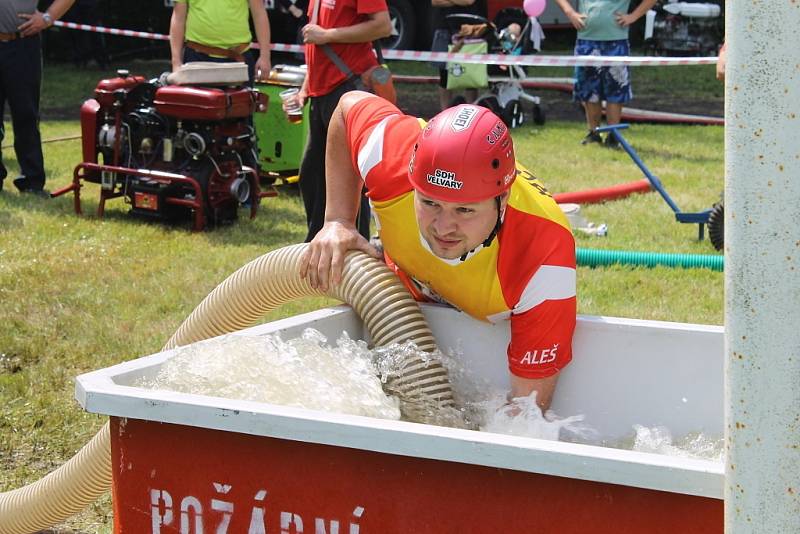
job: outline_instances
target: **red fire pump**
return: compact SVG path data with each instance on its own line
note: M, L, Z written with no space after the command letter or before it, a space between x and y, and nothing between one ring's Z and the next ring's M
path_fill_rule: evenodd
M102 217L107 199L124 197L133 214L164 221L193 219L193 229L199 231L206 227L235 220L240 203L249 203L251 218L255 217L261 196L274 196L275 192L261 193L259 187L257 144L251 117L254 112L266 110L267 100L264 94L244 86L193 86L167 85L167 76L147 81L144 77L131 75L126 71L118 71L118 77L99 81L94 96L81 106L81 118L83 162L76 166L71 184L53 193L57 196L73 191L75 213L82 213L80 196L82 181L99 184L101 189L98 216Z

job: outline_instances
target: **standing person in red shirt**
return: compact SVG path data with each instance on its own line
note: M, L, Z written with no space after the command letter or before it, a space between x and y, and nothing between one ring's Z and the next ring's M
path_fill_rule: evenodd
M379 259L379 252L359 234L354 225L360 191L366 185L387 260L418 299L447 303L476 319L496 323L509 320L511 337L506 353L510 375L510 398L526 397L535 392L537 403L542 410L549 408L559 373L572 359L572 338L576 323L576 275L575 242L565 216L546 189L515 160L513 143L506 124L488 109L473 105L457 105L438 114L423 128L416 117L405 115L394 105L368 93L356 91L343 96L332 116L326 158L329 197L324 225L300 260L300 274L321 290L340 283L346 251L359 249Z
M378 64L371 42L391 35L391 23L385 0L310 0L308 14L310 22L301 31L306 50L307 75L297 98L302 106L310 97L309 135L300 169L300 186L307 217L308 231L305 241L310 241L323 226L326 200L325 157L329 122L340 97L345 93L356 88L355 82L347 77L326 54L321 45L326 45L341 58L351 71L357 75ZM366 218L359 227L369 238L369 207L364 198L361 204L361 212Z

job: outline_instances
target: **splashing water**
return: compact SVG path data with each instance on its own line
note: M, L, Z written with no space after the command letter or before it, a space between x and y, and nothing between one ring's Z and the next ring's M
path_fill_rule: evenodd
M663 426L653 427L645 427L641 425L632 425L635 433L631 449L635 451L654 453L677 457L701 459L723 462L725 457L724 444L724 439L714 439L702 433L696 432L687 435L678 440L673 440L670 430Z
M668 428L634 425L632 436L615 443L604 442L597 431L585 424L583 414L561 418L551 411L543 413L536 404L536 395L508 400L505 391L498 390L463 366L459 350L429 353L419 350L412 341L369 349L364 341L351 340L345 331L333 347L327 345L327 338L317 330L309 328L298 338L285 342L277 335L255 336L229 335L178 348L175 355L163 364L155 378L141 378L135 386L246 400L395 420L401 419L400 399L384 389L391 379L401 375L404 362L415 359L425 362L439 361L447 370L459 408L443 407L434 402L424 403L402 418L408 421L519 436L597 445L681 457L724 461L723 439L713 439L704 434L693 433L674 441Z
M325 344L327 340L318 330L306 329L301 337L285 342L278 335L256 336L229 335L178 348L175 356L163 364L158 374L152 380L142 379L136 386L260 402L396 420L400 418L398 400L384 394L365 341L352 341L344 332L333 348Z
M680 457L724 461L724 441L699 432L691 433L674 441L668 428L662 427L649 428L641 425L633 425L634 436L612 443L602 439L599 432L584 422L584 415L576 415L560 418L551 409L543 414L536 403L535 392L530 396L508 400L505 391L494 391L487 381L471 374L461 363L460 352L458 348L445 354L437 353L448 372L457 399L462 406L467 420L482 431L608 447Z
M508 399L507 392L491 386L486 380L475 376L461 364L463 360L460 349L456 348L444 354L440 352L435 353L447 370L456 398L463 407L464 416L471 426L482 431L542 439L588 441L595 438L596 432L582 423L583 415L561 418L549 409L544 415L536 402L536 395L534 391L530 396Z
M501 395L483 403L484 407L485 423L479 428L484 431L551 440L559 440L563 431L583 435L592 432L589 428L579 424L584 420L583 414L559 419L552 411L543 412L536 403L536 391L529 396L516 398L508 401Z

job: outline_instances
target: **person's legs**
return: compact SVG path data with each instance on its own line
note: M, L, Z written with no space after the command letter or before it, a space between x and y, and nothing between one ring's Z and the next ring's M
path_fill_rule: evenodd
M85 35L86 51L85 59L88 61L92 56L95 60L99 69L104 70L108 68L109 59L108 54L106 49L105 34L92 32L77 32ZM102 26L98 2L85 2L82 13L83 23L95 26Z
M340 98L345 92L356 89L351 82L345 82L326 95L311 98L311 106L309 116L309 133L305 151L300 168L300 188L306 212L308 231L304 242L310 242L321 229L324 224L326 197L325 160L328 125Z
M587 101L583 103L585 111L587 126L590 132L593 132L595 128L599 127L602 119L602 106L600 102L593 102Z
M630 71L628 67L623 65L619 65L605 68L601 79L603 96L606 101L606 120L609 125L620 124L623 105L630 101L632 97L632 90L630 80ZM629 46L627 40L603 42L602 55L612 57L620 57L629 55ZM605 140L605 146L612 148L619 148L619 143L613 134L609 133Z
M601 90L600 83L601 69L596 67L575 67L575 81L573 93L573 100L581 103L584 108L588 132L580 144L601 143L603 138L595 130L600 124L602 116ZM575 46L575 55L593 55L596 48L596 41L578 39Z
M619 124L621 120L621 113L623 106L621 103L607 102L606 109L606 120L608 125L612 125Z
M321 228L323 223L325 200L325 176L324 169L326 138L326 126L323 121L318 97L311 97L309 103L309 130L305 148L299 171L299 186L305 210L308 230L304 241L309 242Z
M443 110L449 107L452 97L452 93L447 88L447 66L446 62L434 62L430 64L439 71L438 95L439 101L439 109ZM447 52L451 41L451 35L448 29L443 28L439 28L434 30L431 49L432 52Z
M39 191L43 189L45 182L45 174L39 127L39 102L42 72L41 40L38 35L5 43L12 45L11 57L5 58L11 68L4 72L13 72L13 77L5 85L6 95L11 113L14 136L14 146L22 176L13 183L22 191L32 190Z
M447 69L439 69L439 79L438 94L439 98L440 110L443 110L449 107L452 97L452 93L447 88Z
M251 87L253 87L255 82L255 65L257 61L257 53L255 49L248 49L243 55L248 69L249 85ZM262 73L263 77L265 78L269 76L269 73Z
M10 72L5 66L6 59L10 56L4 47L4 43L0 43L0 145L1 147L5 137L4 115L6 98L5 85L9 77ZM3 188L3 182L7 175L7 170L2 160L2 151L0 147L0 192Z

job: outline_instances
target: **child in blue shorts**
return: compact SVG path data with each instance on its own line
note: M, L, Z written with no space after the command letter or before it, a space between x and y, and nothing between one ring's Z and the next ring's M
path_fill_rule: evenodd
M579 0L577 12L572 6L570 0L555 0L578 31L574 55L609 56L619 57L629 55L628 28L654 6L657 0L644 0L629 14L630 0ZM580 143L585 145L604 142L600 134L594 130L600 125L602 115L602 102L606 101L606 117L608 125L619 124L623 105L632 99L629 67L620 65L608 67L576 67L573 99L583 104L589 131ZM604 146L618 148L618 142L613 135L606 135Z

